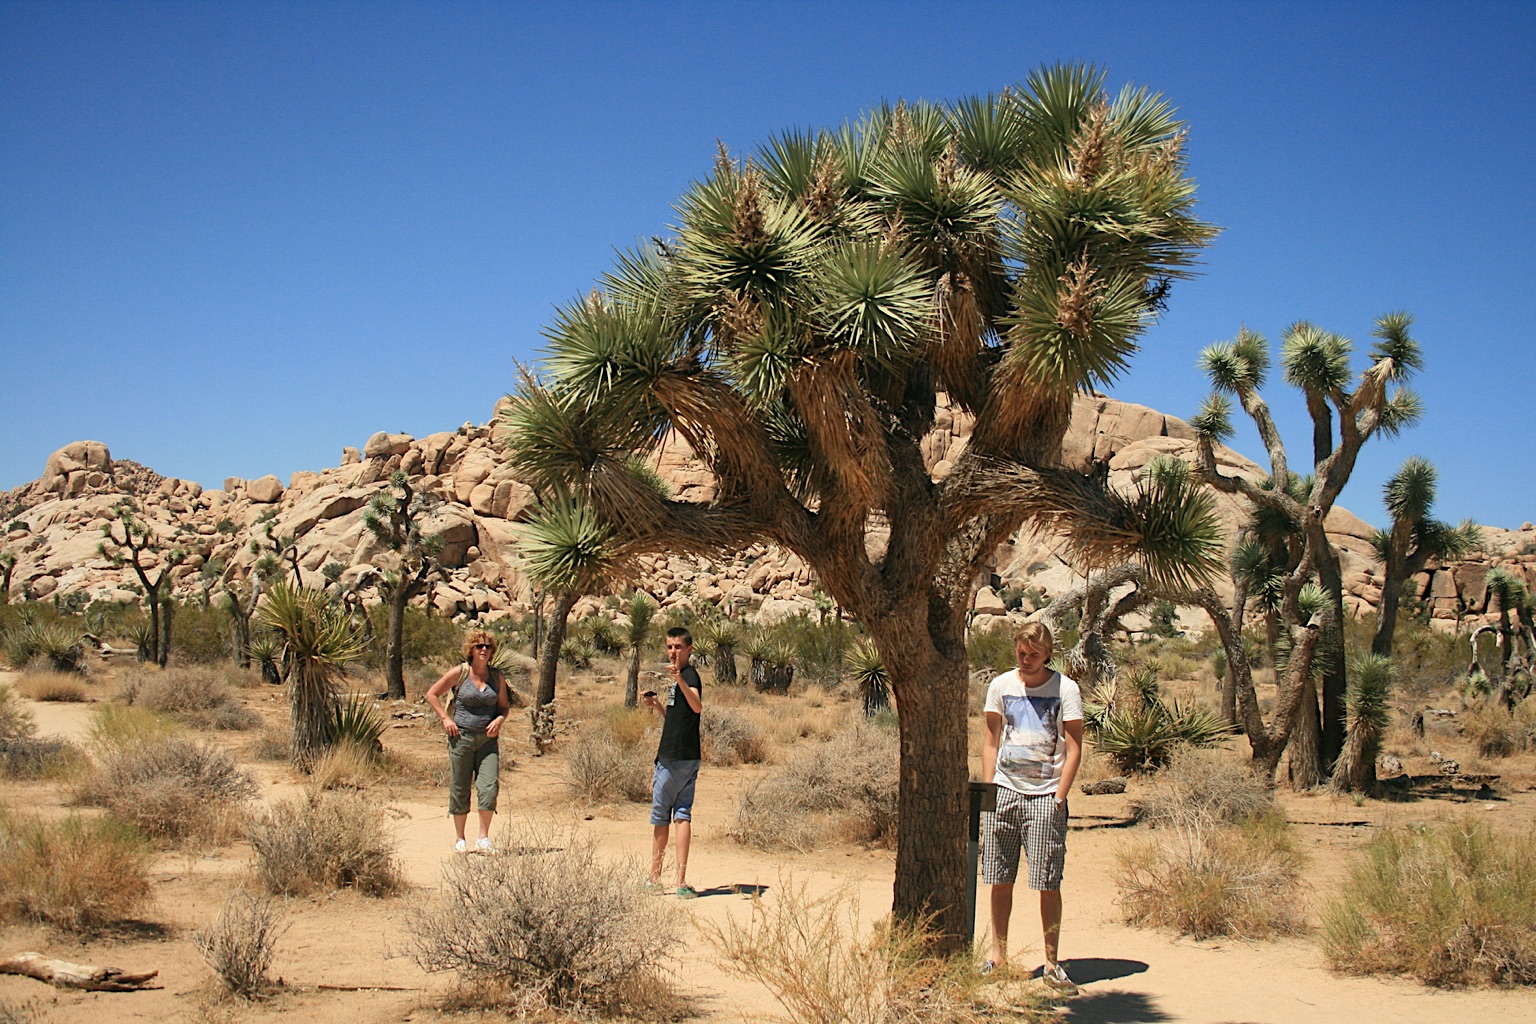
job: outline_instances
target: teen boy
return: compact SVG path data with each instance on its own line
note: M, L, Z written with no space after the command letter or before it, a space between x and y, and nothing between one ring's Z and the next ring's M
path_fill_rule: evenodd
M983 843L983 881L991 886L992 951L981 970L987 974L1006 962L1009 925L1021 850L1027 859L1029 888L1038 891L1046 962L1042 977L1046 984L1062 992L1076 991L1057 955L1062 912L1060 888L1064 869L1068 811L1067 799L1081 760L1083 726L1080 690L1074 681L1047 667L1055 643L1048 628L1034 621L1021 627L1015 635L1016 668L992 679L985 703L986 734L982 757L982 780L997 783L997 807L985 817Z
M652 691L643 696L644 704L665 717L655 762L651 823L653 827L652 859L648 887L658 891L671 826L676 825L677 896L686 900L699 895L686 881L691 832L691 809L700 762L700 725L702 682L696 669L690 664L693 642L689 630L679 627L668 630L665 642L671 684L664 707Z

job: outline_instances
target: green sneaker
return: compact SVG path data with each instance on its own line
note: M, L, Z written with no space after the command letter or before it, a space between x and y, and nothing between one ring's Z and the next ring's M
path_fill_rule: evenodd
M676 893L677 897L684 900L695 899L700 895L698 891L689 885L682 885L677 888Z
M666 887L660 883L646 880L640 884L641 891L650 894L659 894L666 891Z

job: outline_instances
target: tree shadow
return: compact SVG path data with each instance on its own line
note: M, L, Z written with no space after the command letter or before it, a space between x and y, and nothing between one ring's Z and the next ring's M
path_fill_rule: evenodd
M1081 993L1063 1006L1061 1020L1066 1024L1153 1024L1174 1020L1172 1016L1156 1007L1154 1000L1144 993L1126 992Z

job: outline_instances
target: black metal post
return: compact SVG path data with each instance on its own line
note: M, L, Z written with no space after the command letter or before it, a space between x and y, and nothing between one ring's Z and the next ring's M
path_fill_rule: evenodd
M966 933L969 941L974 941L977 891L977 873L980 848L981 816L984 811L994 811L996 806L996 784L976 781L970 781L969 786L969 830L967 890L967 918Z

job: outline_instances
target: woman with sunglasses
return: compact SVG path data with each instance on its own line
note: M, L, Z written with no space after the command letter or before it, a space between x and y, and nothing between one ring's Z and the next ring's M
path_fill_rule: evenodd
M457 837L454 848L459 853L468 852L465 832L468 815L470 788L474 783L479 820L479 833L474 849L485 854L494 852L489 833L497 802L499 783L498 738L509 708L509 695L504 675L490 664L498 647L494 636L483 630L473 630L465 637L465 662L445 672L428 690L425 697L442 722L446 733L450 759L449 812L453 819ZM452 710L444 708L443 697L453 691Z

